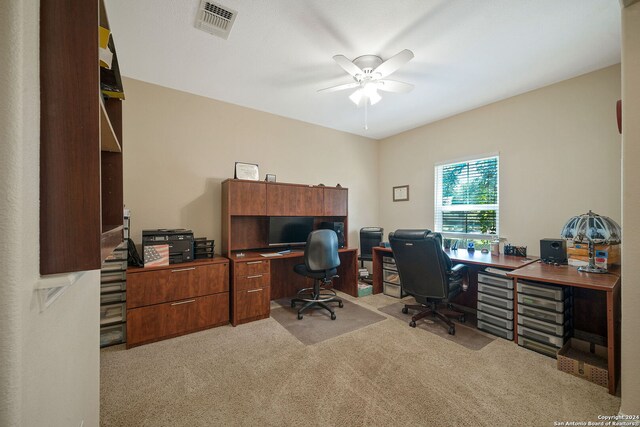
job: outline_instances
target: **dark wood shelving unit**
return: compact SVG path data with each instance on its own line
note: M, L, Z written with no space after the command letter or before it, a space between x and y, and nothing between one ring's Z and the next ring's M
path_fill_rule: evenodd
M121 99L112 98L104 99L100 89L99 45L98 26L109 28L103 2L99 0L80 2L68 0L50 0L40 4L40 42L41 132L40 155L40 273L44 275L98 269L105 258L123 240L122 119ZM112 66L119 77L115 52Z

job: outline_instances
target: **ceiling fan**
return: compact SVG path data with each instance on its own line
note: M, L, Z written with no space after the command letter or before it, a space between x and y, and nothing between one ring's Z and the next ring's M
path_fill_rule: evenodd
M318 92L332 92L357 88L349 97L357 106L361 106L364 102L365 108L368 104L373 105L380 101L381 97L378 93L378 90L404 93L410 92L414 87L412 84L386 79L386 77L396 71L402 66L412 59L414 55L410 50L405 49L384 62L379 56L373 55L364 55L356 58L352 61L342 55L335 55L333 58L344 70L352 76L355 81L350 83L343 84L319 90Z

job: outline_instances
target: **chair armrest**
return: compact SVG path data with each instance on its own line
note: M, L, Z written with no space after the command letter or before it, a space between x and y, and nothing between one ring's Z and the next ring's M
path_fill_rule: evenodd
M465 268L466 270L467 266L464 264L460 264L462 263L454 265L451 269L451 273L456 274L456 275L462 273Z

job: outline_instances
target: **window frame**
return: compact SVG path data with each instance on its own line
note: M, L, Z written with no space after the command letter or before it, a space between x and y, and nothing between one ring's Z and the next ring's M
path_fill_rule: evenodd
M470 156L441 162L434 163L434 231L441 234L445 237L450 238L481 240L485 240L499 238L500 232L500 153L496 152ZM495 204L484 204L480 205L476 204L462 205L446 205L446 209L443 209L442 198L442 190L443 186L442 179L442 171L444 167L464 163L476 162L489 159L496 158L497 162L496 169L496 180L497 200ZM478 233L471 233L442 231L443 221L441 213L447 211L451 212L456 211L472 211L475 210L496 210L496 229L495 233L488 234Z

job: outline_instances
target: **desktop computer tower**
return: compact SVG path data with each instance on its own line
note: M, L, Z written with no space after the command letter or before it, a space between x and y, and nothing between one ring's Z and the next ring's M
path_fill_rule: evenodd
M337 235L338 239L338 247L341 248L345 247L344 224L343 222L321 222L319 228L322 229L329 229L335 231Z

